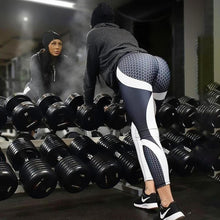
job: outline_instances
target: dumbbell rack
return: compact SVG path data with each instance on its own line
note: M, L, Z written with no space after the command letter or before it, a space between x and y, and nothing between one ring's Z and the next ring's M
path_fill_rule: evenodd
M114 188L118 190L122 191L135 195L140 196L142 193L142 188L138 186L134 186L130 184L125 181L121 180L118 184L113 187ZM1 141L0 144L0 146L4 154L6 153L6 150L9 145L11 141ZM44 140L31 140L33 144L34 144L36 148L39 148L43 141ZM24 193L24 190L20 182L15 193ZM71 143L72 139L73 138L63 138L62 140L68 145ZM91 139L95 142L96 142L100 139L97 137L92 137ZM56 188L60 188L58 183ZM16 170L15 172L18 177L18 173ZM124 136L120 137L118 138L120 139L124 138L122 137ZM6 157L7 162L10 164L8 160Z

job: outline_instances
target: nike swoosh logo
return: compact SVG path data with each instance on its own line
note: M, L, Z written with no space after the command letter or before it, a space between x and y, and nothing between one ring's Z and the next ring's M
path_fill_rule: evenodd
M162 220L170 209L169 207L162 215L160 212L160 217Z
M151 198L149 197L145 198L145 200L142 196L141 201L144 202L146 201Z

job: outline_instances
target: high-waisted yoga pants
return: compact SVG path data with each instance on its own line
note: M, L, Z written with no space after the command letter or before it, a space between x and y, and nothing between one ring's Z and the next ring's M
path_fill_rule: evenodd
M157 102L160 103L164 100L167 92L170 80L170 73L168 65L162 58L145 53L131 53L121 58L118 64L116 75L119 82L119 87L121 95L124 101L126 110L132 122L131 129L132 138L134 142L143 176L145 181L149 180L153 180L157 189L168 184L170 184L168 163L159 138L159 131L156 122L155 115Z

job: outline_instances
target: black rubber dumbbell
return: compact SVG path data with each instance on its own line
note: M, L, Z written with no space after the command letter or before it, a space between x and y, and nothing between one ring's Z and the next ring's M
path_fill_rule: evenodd
M196 129L193 129L189 130L183 135L190 140L190 148L193 149L198 145L201 143L206 141L207 139L207 138L202 132L202 131Z
M85 105L84 102L83 96L78 94L79 93L72 93L74 94L70 94L65 101L65 103L71 110L73 112L74 124L81 128L90 131L96 129L103 124L103 113L98 109L97 109L95 104L94 104L90 106Z
M220 173L217 173L217 174L212 177L212 178L218 182L220 182Z
M66 105L71 109L73 120L75 120L78 107L82 105L83 105L84 101L83 96L77 93L73 93L69 95L64 102L65 104Z
M133 185L140 183L143 179L143 176L137 158L130 154L128 152L129 147L115 136L111 134L108 134L103 136L99 139L97 143L100 148L101 149L106 151L110 153L118 162L119 163L122 170L122 178L123 178L129 183Z
M5 100L5 108L9 117L11 117L12 122L15 128L20 131L29 131L34 130L38 127L41 122L42 118L42 114L40 109L37 105L32 102L30 98L22 94L18 94L10 96Z
M70 108L73 113L74 124L81 128L90 131L96 129L103 124L103 113L98 109L96 109L96 105L88 106L84 104L84 101L83 96L77 93L72 93L74 94L70 94L65 101L65 104Z
M71 131L69 132L62 137L64 138L74 138L79 135L79 133L75 131Z
M220 84L216 82L210 82L210 83L206 85L205 90L207 92L211 90L219 90L220 92Z
M197 111L195 107L187 103L181 103L180 105L176 107L177 117L178 115L177 122L178 124L184 128L190 128L195 126L197 121Z
M194 172L195 166L192 149L191 146L191 142L188 138L174 130L172 132L172 130L160 135L160 141L166 155L169 166L169 172L172 173L174 172L179 174L183 176L188 175Z
M87 187L90 181L91 177L90 171L87 165L81 160L76 156L70 154L68 150L67 146L63 140L56 135L54 134L48 134L45 138L43 142L40 147L40 151L44 159L53 167L55 167L55 171L58 177L60 185L69 192L73 193L82 191L86 187Z
M175 108L179 106L180 104L180 103L179 99L173 96L168 96L168 98L167 96L163 102L163 104L167 103L171 105Z
M199 106L201 104L200 101L194 98L187 96L183 96L179 98L178 99L181 105L182 104L186 104L186 103L190 105L195 107L195 108Z
M157 123L159 127L167 128L171 127L174 123L177 123L178 119L177 111L176 110L174 106L168 103L164 103L157 112L156 115L156 117Z
M11 167L6 161L6 159L0 147L0 200L4 200L12 196L15 192L18 186L18 180L15 173Z
M53 192L56 187L57 183L57 178L55 173L52 169L49 164L44 161L40 158L40 153L31 141L22 138L18 138L11 142L8 147L6 153L8 159L15 170L19 172L19 178L23 186L24 190L27 194L33 198L43 198L47 196Z
M193 156L195 163L197 169L212 176L217 172L215 171L219 171L220 167L220 150L219 141L220 141L218 137L214 135L207 135L206 138L206 140L198 143L193 150Z
M182 145L190 147L191 145L191 140L185 136L180 132L179 131L174 129L169 129L171 130L167 130L160 136L162 136L171 141L177 146L180 145ZM173 146L172 143L171 145Z
M131 151L136 151L133 139L132 138L131 131L127 131L129 132L125 133L122 139L122 140L128 147L130 152Z
M168 158L169 168L173 169L174 171L183 176L185 175L189 175L193 173L195 169L195 164L193 156L193 151L187 146L183 145L179 145L174 148L170 150L168 154Z
M209 90L205 95L204 103L205 102L206 102L210 104L211 104L215 103L220 104L220 90L212 89L214 90Z
M28 132L18 132L15 138L15 139L22 138L26 140L35 140L35 138Z
M205 103L204 103L197 107L197 122L202 130L206 130L212 132L214 131L214 128L219 128L220 126L220 105L216 103L209 104Z
M96 105L94 104L90 106L83 104L77 110L75 124L81 128L85 130L90 131L97 129L101 126L103 125L104 119L104 115L102 111L99 110L101 109L96 108Z
M91 169L92 173L92 181L96 183L100 188L102 188L106 189L111 188L117 184L120 180L121 175L119 165L117 161L114 158L107 154L102 152L99 150L97 145L93 140L88 137L84 135L78 135L72 140L69 146L70 152L75 155L76 155L81 158L84 162L86 162Z
M128 120L127 113L123 104L124 103L112 103L112 97L107 94L101 94L103 93L99 94L95 97L94 102L98 108L100 108L104 113L104 124L105 124L110 128L114 129L119 130L123 128L127 125L128 125L130 121Z
M55 130L53 131L61 130L65 129L72 124L73 120L73 114L70 109L59 97L54 94L50 93L47 93L38 99L37 104L40 108L42 112L50 129Z

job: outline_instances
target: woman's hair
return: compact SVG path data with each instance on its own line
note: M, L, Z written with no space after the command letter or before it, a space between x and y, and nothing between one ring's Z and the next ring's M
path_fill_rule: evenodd
M91 25L93 28L96 24L103 23L114 23L114 12L112 8L107 3L103 2L101 4L100 2L94 10L93 10L91 18Z

